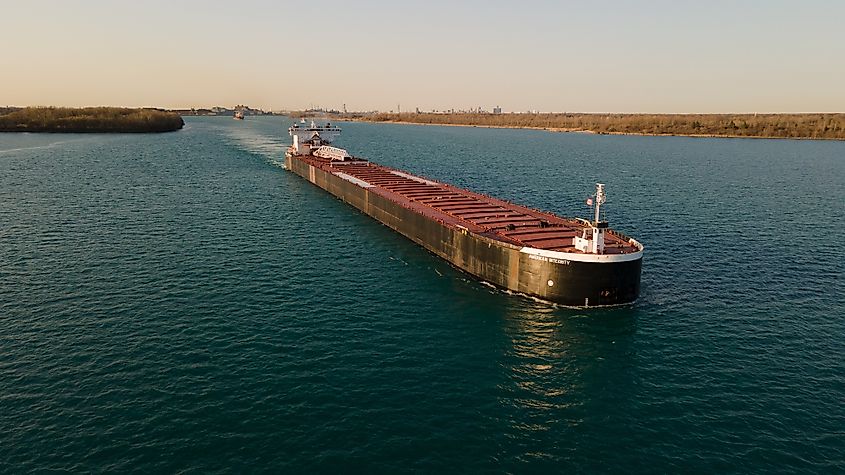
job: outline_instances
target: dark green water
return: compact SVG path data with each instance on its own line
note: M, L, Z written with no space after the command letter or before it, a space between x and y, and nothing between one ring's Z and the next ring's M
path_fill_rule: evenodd
M565 215L587 215L583 200L598 180L608 184L610 224L646 244L641 301L631 308L587 311L554 307L487 288L281 167L287 123L279 119L188 118L186 131L162 135L0 135L0 471L281 472L509 471L514 472L843 472L845 461L845 142L599 136L469 128L346 124L341 146L380 162Z

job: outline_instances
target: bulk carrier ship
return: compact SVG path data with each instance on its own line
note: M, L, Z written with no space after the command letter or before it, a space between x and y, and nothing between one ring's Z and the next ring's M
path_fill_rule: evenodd
M462 270L499 287L563 305L579 307L607 306L633 303L639 296L643 246L635 240L609 228L607 221L601 219L601 206L606 200L604 185L598 183L591 204L594 208L594 219L564 218L380 165L351 155L345 150L330 145L342 132L337 126L301 122L288 128L292 143L285 156L285 167L413 241Z

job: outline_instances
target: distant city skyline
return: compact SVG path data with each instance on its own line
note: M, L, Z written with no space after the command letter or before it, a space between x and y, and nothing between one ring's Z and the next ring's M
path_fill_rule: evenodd
M3 16L0 40L5 44L0 106L50 105L197 108L243 104L267 110L321 108L353 111L384 110L421 111L502 107L502 112L617 112L622 113L845 112L845 45L841 28L845 3L832 1L687 2L681 1L626 2L480 1L413 3L364 0L358 2L320 1L317 16L302 2L244 1L117 2L100 0L81 2L0 0Z

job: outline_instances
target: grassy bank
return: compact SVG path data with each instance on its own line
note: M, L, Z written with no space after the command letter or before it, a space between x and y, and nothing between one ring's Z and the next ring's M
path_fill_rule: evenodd
M178 114L155 109L135 109L107 107L73 108L41 107L30 107L18 109L8 108L0 110L0 132L109 133L144 133L165 132L179 130L184 126L184 122Z
M533 128L560 131L580 131L604 134L629 134L740 137L823 139L845 139L845 114L592 114L570 113L516 114L382 113L366 114L344 114L337 116L338 119L383 122L518 128Z

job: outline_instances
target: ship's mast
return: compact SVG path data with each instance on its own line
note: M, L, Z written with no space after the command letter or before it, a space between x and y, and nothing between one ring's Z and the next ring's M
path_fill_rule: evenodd
M605 185L597 182L595 195L592 199L594 208L594 221L590 222L586 220L582 220L586 226L582 229L582 235L573 238L573 244L576 249L586 253L599 254L603 254L605 247L605 232L608 226L607 221L602 221L600 212L602 204L606 203L606 195L604 189ZM586 203L591 204L590 199Z
M594 226L597 226L600 221L600 206L606 202L606 196L604 190L605 185L601 183L597 183L596 185L595 204L595 213Z

